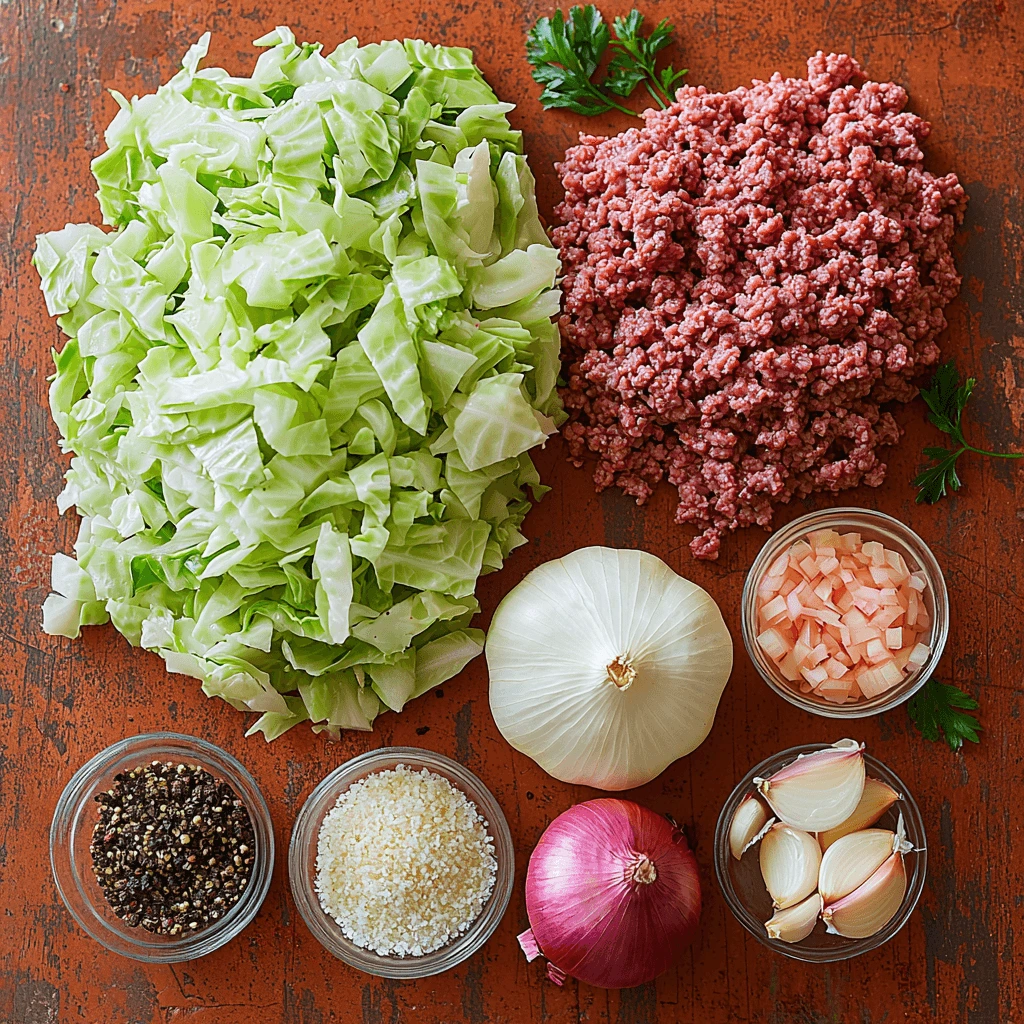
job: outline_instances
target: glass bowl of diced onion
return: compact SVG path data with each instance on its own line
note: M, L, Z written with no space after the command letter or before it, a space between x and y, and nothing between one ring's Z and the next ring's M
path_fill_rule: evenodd
M742 599L742 633L747 652L765 682L788 702L815 714L832 718L859 718L880 714L908 700L931 676L943 652L949 629L948 597L941 568L927 544L905 524L881 512L860 508L838 508L809 513L774 533L757 556L747 576Z

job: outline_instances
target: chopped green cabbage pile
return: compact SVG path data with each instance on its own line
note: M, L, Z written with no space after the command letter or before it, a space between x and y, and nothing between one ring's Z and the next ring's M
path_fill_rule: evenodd
M382 707L395 709L454 675L482 649L483 633L468 626L478 607L474 585L525 540L518 527L542 488L529 454L564 418L558 399L557 256L542 228L520 137L466 50L411 40L361 46L351 38L328 56L280 27L256 42L265 48L250 79L200 67L209 36L190 49L178 74L154 94L126 101L105 134L108 149L92 163L105 230L83 223L38 236L35 258L48 308L66 334L50 390L52 414L72 459L58 508L77 507L83 518L73 558L58 553L43 618L45 631L74 638L82 625L107 622L238 709L263 712L253 728L271 739L305 719L317 730L368 729Z

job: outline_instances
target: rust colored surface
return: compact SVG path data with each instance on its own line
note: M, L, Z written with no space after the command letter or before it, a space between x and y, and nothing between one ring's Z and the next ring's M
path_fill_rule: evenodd
M184 49L207 27L213 31L212 58L238 72L252 67L251 40L281 21L331 47L354 32L364 41L407 34L470 47L500 96L520 104L512 119L524 129L545 214L556 200L553 163L584 124L582 119L540 109L523 55L524 31L548 6L530 1L284 2L133 0L0 0L0 433L7 461L0 485L0 1016L1 1024L277 1024L460 1024L464 1022L639 1024L872 1024L928 1021L1005 1024L1024 1014L1024 976L1014 944L1024 932L1024 835L1022 831L1024 660L1024 474L1014 465L977 460L965 466L963 495L933 507L915 506L910 484L923 444L940 442L917 403L896 413L907 431L882 489L850 492L849 502L879 507L911 523L933 546L951 590L953 631L941 673L982 699L983 743L958 756L918 738L902 708L853 729L908 782L929 823L929 884L911 924L885 947L854 962L818 967L788 962L765 951L732 919L712 877L711 842L718 809L738 777L759 759L796 742L838 739L847 729L788 707L759 681L741 649L709 740L633 796L693 827L706 896L701 935L676 970L649 986L619 994L570 984L558 990L520 956L514 937L526 924L521 884L529 852L548 820L591 792L557 783L504 743L489 716L483 659L441 690L335 745L297 728L270 746L243 738L244 716L203 697L195 681L165 674L157 657L132 649L108 626L73 642L41 635L39 606L47 590L50 552L70 549L75 524L58 518L54 502L63 468L44 400L50 348L58 341L28 262L35 232L98 216L88 164L116 107L106 91L149 92L173 72ZM506 809L519 857L516 891L503 925L481 953L447 975L412 984L369 979L331 958L308 933L293 909L280 854L272 889L255 923L237 940L203 960L174 967L146 966L108 954L79 930L56 896L47 861L48 826L59 791L82 761L120 737L161 727L204 735L240 757L265 789L283 851L297 809L323 774L355 753L389 743L422 744L460 759L483 778ZM1024 411L1024 175L1024 9L1017 0L686 0L672 4L647 0L644 12L676 21L678 41L672 56L691 68L690 81L722 89L772 72L801 73L808 54L820 48L851 51L872 77L899 82L934 129L927 148L930 169L957 172L972 198L958 244L966 284L952 308L943 350L980 378L971 414L974 431L992 446L1020 446ZM740 586L764 535L750 530L728 538L717 564L695 563L686 548L691 535L672 524L673 492L665 487L643 511L617 493L595 496L587 473L570 468L557 441L538 460L553 491L526 521L530 543L481 586L485 614L534 565L590 542L644 547L705 587L717 599L738 641ZM628 119L620 115L588 121L590 131L618 131ZM779 518L784 522L811 506L794 505ZM603 6L608 17L627 7L617 0Z

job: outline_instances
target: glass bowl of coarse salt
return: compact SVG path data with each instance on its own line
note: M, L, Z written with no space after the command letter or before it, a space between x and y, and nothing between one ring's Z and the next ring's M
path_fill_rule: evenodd
M331 772L308 797L295 821L289 851L290 886L296 905L308 928L328 951L351 966L377 976L399 979L426 978L450 969L479 950L497 928L510 900L514 877L514 850L507 822L498 803L481 781L458 762L422 748L390 747L360 755Z

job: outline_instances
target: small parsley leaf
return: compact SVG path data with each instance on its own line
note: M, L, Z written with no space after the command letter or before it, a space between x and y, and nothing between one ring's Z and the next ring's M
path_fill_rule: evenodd
M965 740L976 743L980 741L978 733L983 730L976 717L965 712L979 708L978 701L966 694L956 686L942 683L934 678L928 680L908 704L908 714L926 740L936 742L943 737L953 752L959 750Z
M608 73L602 84L603 88L621 97L628 97L639 84L645 80L645 72L633 64L620 62L617 54L609 64Z
M619 106L603 94L591 80L609 43L610 32L597 8L592 5L571 8L567 21L560 10L555 10L553 17L541 17L530 31L527 40L527 59L533 67L532 77L545 87L541 95L541 103L546 108L565 108L584 115L598 114Z
M1024 453L999 453L976 448L965 441L961 423L964 410L972 395L976 382L976 378L968 378L961 384L954 362L949 362L938 368L929 387L921 390L921 396L929 411L929 421L953 440L955 447L951 449L935 447L924 448L924 455L933 463L915 477L913 484L918 490L916 501L934 503L949 493L960 490L961 483L956 470L956 462L966 451L989 457L1015 459L1024 457Z
M660 87L665 94L670 97L674 97L677 88L683 77L688 74L688 69L682 69L676 72L671 64L662 69L659 76Z
M669 65L660 75L655 68L659 52L669 45L674 27L666 18L658 23L647 37L642 34L644 16L634 8L625 18L617 17L614 22L615 38L611 44L615 52L611 64L611 69L630 68L638 83L646 79L645 84L651 95L661 107L665 108L674 96L673 84L685 75L686 71L675 72Z
M942 448L925 448L924 455L933 461L934 465L923 471L912 482L919 490L917 501L922 502L934 503L951 491L954 492L960 489L961 483L956 471L956 462L962 451L952 451Z

